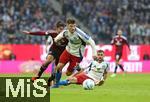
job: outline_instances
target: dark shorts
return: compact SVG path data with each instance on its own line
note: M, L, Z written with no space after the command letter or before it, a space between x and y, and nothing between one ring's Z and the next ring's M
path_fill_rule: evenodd
M53 56L55 60L55 64L57 65L59 61L59 58L63 51L64 50L57 50L49 49L48 55L46 56L51 55Z
M121 59L122 55L122 53L116 53L115 56L115 60L118 61Z

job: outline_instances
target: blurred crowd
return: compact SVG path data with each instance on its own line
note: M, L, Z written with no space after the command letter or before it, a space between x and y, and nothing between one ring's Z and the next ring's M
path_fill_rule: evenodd
M88 27L94 36L93 36L96 40L94 41L100 41L100 38L103 42L104 40L104 44L110 43L110 39L116 34L117 29L123 29L123 33L125 37L126 36L131 44L150 44L150 0L57 0L62 3L63 8L62 11L65 16L68 12L70 12L76 17L80 19L84 24L84 25Z
M45 44L45 37L33 36L26 35L21 33L22 30L36 31L43 30L53 29L55 24L58 20L63 19L63 16L60 16L58 12L53 9L50 4L51 4L51 2L47 0L0 0L0 39L0 43L5 44L10 44L14 43L19 44Z
M92 32L92 36L96 42L97 43L110 44L110 42L113 36L115 36L116 32L119 28L123 29L123 35L127 37L129 41L130 44L150 44L150 0L57 0L57 1L62 7L62 14L59 14L51 5L51 0L0 0L0 43L8 44L9 43L15 43L20 44L25 43L40 44L44 44L46 39L45 37L32 36L24 35L26 34L21 34L20 31L25 30L35 31L42 30L53 29L56 22L61 19L61 20L65 21L67 13L71 13L73 15L83 23L85 27L86 27Z

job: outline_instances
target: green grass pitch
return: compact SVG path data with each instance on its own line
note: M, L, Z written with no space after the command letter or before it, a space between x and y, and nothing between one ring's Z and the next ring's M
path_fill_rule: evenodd
M85 90L81 87L83 86L76 85L64 86L58 89L52 89L51 92L51 102L150 102L150 74L128 74L124 76L123 75L119 75L113 78L112 79L109 75L108 78L103 86L97 86L93 89L95 90Z
M112 79L109 75L104 85L102 86L97 86L93 89L95 90L85 90L79 85L75 85L63 86L57 89L51 89L50 92L50 102L150 102L150 74L126 74L125 76L121 74L113 78ZM23 76L24 77L28 76L32 76L32 74L24 74L18 76ZM14 77L19 75L7 75L3 75L1 74L0 76L14 76Z

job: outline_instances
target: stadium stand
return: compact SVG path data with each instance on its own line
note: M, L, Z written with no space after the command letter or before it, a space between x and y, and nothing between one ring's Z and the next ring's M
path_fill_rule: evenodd
M0 35L1 33L0 39L0 43L5 44L9 43L11 44L15 43L20 44L24 43L39 44L44 44L45 42L45 37L30 36L24 35L19 32L22 30L32 30L32 31L52 29L56 21L60 19L64 21L65 21L67 13L71 13L75 17L81 21L92 33L92 35L95 40L97 44L98 44L100 40L104 44L109 44L111 39L115 34L118 28L122 28L126 37L128 37L130 45L131 44L150 44L150 12L149 14L150 8L150 1L148 0L56 0L56 2L59 2L63 9L62 10L62 14L59 14L51 5L50 7L51 3L50 0L15 0L17 1L11 0L1 0L0 3Z

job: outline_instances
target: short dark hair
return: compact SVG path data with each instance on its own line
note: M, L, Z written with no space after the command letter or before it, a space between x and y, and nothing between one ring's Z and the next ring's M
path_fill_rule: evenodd
M104 51L102 50L98 50L97 53L104 53Z
M77 22L73 19L67 19L67 24L75 24Z
M61 27L65 27L65 25L62 21L58 21L56 24L57 29L58 28Z

